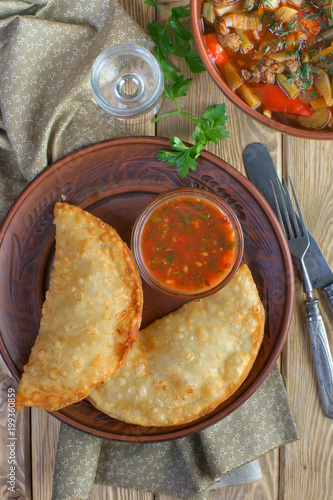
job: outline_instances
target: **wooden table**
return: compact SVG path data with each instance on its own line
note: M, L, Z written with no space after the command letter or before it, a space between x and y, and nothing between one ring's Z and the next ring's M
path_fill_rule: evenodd
M280 358L279 363L300 437L298 441L273 451L260 458L264 479L251 484L228 487L211 494L211 499L222 500L299 500L329 500L333 496L333 422L324 416L319 395L313 360L302 303L304 296L300 281L296 276L296 298L294 314L287 342ZM294 183L308 228L316 239L328 261L333 269L333 186L333 142L310 141L282 135L265 127L248 117L225 99L206 73L200 75L194 75L189 95L181 100L182 108L199 115L208 105L226 101L228 120L229 139L217 146L209 145L207 149L228 162L244 174L242 151L250 142L261 142L267 146L280 174L290 175ZM60 423L48 413L31 408L17 415L16 430L17 444L16 495L11 498L41 500L51 499L52 479L58 432ZM163 119L154 126L147 122L138 132L143 135L172 136L176 135L185 141L191 142L192 126L187 120L176 117ZM6 450L7 438L7 414L6 405L0 403L1 446L0 450L0 497L4 499L10 498L6 485L8 469ZM93 489L92 500L103 500L117 498L152 498L153 495L116 488L95 485ZM155 17L155 10L139 0L122 0L125 9L143 28ZM333 316L325 297L320 296L323 314L328 330L330 345L333 350L332 322ZM5 391L4 380L11 375L0 358L0 379L3 397ZM165 11L174 7L179 2L167 0L162 4ZM163 102L162 113L169 109L169 103ZM161 14L157 14L157 19L162 20Z

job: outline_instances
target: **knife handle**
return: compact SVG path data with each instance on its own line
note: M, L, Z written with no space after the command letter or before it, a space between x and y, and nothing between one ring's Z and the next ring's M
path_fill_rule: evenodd
M325 292L328 299L333 309L333 284L331 284L323 288L324 293Z
M321 392L324 409L326 414L329 418L333 418L333 364L326 332L322 317L318 304L319 300L312 297L309 300L305 301L305 306L307 314L309 327L309 332L314 355L315 364Z

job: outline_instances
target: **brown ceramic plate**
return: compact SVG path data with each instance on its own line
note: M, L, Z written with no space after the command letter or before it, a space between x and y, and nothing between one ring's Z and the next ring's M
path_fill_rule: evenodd
M191 0L190 8L191 12L191 23L192 31L195 43L203 63L213 81L226 97L234 104L248 115L265 125L279 132L302 138L324 140L333 140L333 132L329 130L319 130L307 129L292 125L283 122L283 117L281 114L281 121L266 117L260 112L247 105L236 93L232 91L224 81L216 65L210 59L204 44L203 37L203 26L201 16L201 6L204 0Z
M266 202L249 181L229 164L207 152L202 152L197 170L181 180L175 168L159 162L155 156L160 149L168 147L168 140L151 137L129 137L96 144L74 152L58 161L42 172L21 194L10 210L0 229L0 341L1 353L14 378L19 379L38 332L42 306L54 254L55 228L52 223L54 202L64 195L69 203L77 205L114 226L125 241L129 243L133 224L139 212L157 194L177 187L190 186L216 193L232 207L241 222L245 238L244 260L251 269L266 310L266 326L264 340L257 359L248 377L236 393L210 414L190 424L165 428L135 426L118 421L103 414L85 400L51 414L67 424L100 437L121 441L138 442L161 441L187 436L211 425L222 419L242 404L262 383L274 365L286 339L292 312L294 291L293 268L288 248L276 218ZM144 284L144 301L143 326L180 306L185 301L157 293Z

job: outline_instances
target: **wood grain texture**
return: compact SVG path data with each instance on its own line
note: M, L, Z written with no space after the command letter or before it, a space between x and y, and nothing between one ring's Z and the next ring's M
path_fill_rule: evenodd
M12 388L17 389L17 383L10 374L0 355L0 498L4 500L11 498L16 498L19 500L28 500L32 498L31 489L31 472L32 468L31 457L30 434L30 410L26 409L21 413L16 416L15 427L11 426L12 421L10 416L14 414L10 413L8 402L11 402ZM10 487L15 489L15 492L11 491ZM15 483L8 482L12 480Z
M333 422L325 416L322 409L312 352L303 305L304 295L300 279L296 275L296 301L293 321L283 359L283 372L288 392L291 407L299 430L300 440L282 449L281 458L280 498L303 498L327 500L332 498L333 464ZM333 148L327 143L319 141L308 141L284 137L284 174L290 176L294 185L307 227L316 239L332 269L333 266L333 228L332 224L333 214L332 181ZM315 291L315 295L320 299L320 305L328 334L331 350L333 352L333 343L332 330L333 314L323 293Z
M94 484L92 494L90 500L154 500L154 495L150 493L144 492L137 490L137 491L124 488L113 487L102 485Z
M32 408L31 411L31 451L32 473L32 499L50 499L52 492L52 483L55 460L59 430L61 423L47 412Z

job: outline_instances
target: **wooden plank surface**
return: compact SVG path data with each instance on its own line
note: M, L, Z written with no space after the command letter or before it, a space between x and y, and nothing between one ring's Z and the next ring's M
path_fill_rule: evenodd
M300 434L300 440L282 448L280 487L283 498L304 498L326 500L332 499L333 475L333 422L323 415L312 352L303 307L304 295L299 278L296 275L296 298L293 321L283 357L283 375L285 379L290 402ZM319 141L308 141L288 137L284 137L284 162L283 167L285 175L290 175L296 188L299 201L308 228L322 249L331 267L333 263L333 228L332 224L333 216L332 180L333 148L331 144ZM315 291L315 295L321 299L320 305L328 333L331 350L333 350L333 337L332 332L333 314L323 293Z
M31 499L31 475L32 471L31 456L30 433L30 410L26 409L16 416L14 427L12 425L12 416L13 388L17 390L17 383L9 373L0 355L0 498L6 500L9 498L16 498L20 500Z
M212 500L328 500L332 498L333 484L333 422L323 415L302 305L304 297L299 279L296 276L296 304L288 340L281 357L281 367L289 398L300 436L298 441L275 450L260 458L264 479L251 484L228 487L211 494ZM217 146L209 145L207 149L231 164L244 174L241 152L250 142L261 142L269 148L279 173L289 174L294 182L306 222L322 249L331 267L333 267L333 208L332 185L333 147L331 142L308 141L284 136L261 125L248 117L225 99L206 74L194 75L189 95L181 101L182 108L198 115L210 104L226 102L228 118L229 139ZM53 466L56 451L59 422L45 412L25 409L17 418L15 431L17 456L16 473L16 487L21 499L51 500ZM11 498L7 483L8 465L8 407L6 400L10 376L1 358L0 360L1 403L0 408L0 497L4 499ZM154 126L148 122L135 131L140 135L179 136L182 140L191 142L192 127L190 123L181 117L164 118ZM125 489L94 485L91 500L148 500L152 495ZM122 4L132 17L144 28L155 16L154 9L143 4L142 0L121 0ZM325 298L320 294L322 308L326 325L332 325L333 317ZM160 3L166 11L180 2L168 0ZM163 102L160 113L172 109L171 103ZM332 327L329 327L329 337L333 349L333 342ZM167 496L160 500L173 500ZM155 15L161 20L161 13Z

